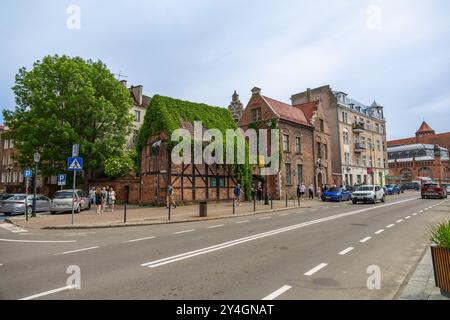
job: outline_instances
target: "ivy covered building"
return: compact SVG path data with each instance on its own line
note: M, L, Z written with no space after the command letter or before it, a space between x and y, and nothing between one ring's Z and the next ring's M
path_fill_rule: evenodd
M202 200L216 201L225 200L230 200L234 198L233 191L237 183L241 184L243 191L248 197L250 186L250 170L248 165L221 165L217 164L207 165L202 160L202 164L194 164L194 152L191 152L191 158L188 163L176 164L171 159L172 148L177 144L171 141L171 134L178 129L186 129L194 138L194 121L202 121L203 130L210 129L219 129L225 138L226 130L238 128L230 113L227 109L155 95L152 99L145 115L144 122L139 135L138 146L138 152L140 156L140 176L141 180L140 197L140 203L164 205L167 194L167 190L169 183L174 188L176 201L186 203Z

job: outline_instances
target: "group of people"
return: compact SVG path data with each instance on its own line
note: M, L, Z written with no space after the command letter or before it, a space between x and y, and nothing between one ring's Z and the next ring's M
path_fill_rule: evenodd
M116 193L113 187L105 186L107 187L92 187L89 191L89 197L91 205L95 205L97 209L97 215L105 212L108 207L110 212L114 212L114 208L116 200Z
M297 197L300 199L305 199L306 191L308 192L308 199L309 199L313 200L315 196L319 198L321 198L322 194L327 191L338 186L335 185L331 186L327 184L322 186L318 186L315 194L315 189L313 184L309 185L308 189L306 189L305 183L301 183L301 184L297 186Z

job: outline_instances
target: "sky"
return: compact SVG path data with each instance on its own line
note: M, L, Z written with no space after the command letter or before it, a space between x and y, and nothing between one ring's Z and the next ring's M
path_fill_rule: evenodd
M450 132L450 2L446 0L398 0L394 1L374 0L280 0L276 1L230 0L133 0L129 1L77 0L1 0L0 8L0 109L11 109L15 107L12 89L17 71L22 67L31 68L34 62L47 55L62 54L103 61L113 73L125 75L129 85L144 85L144 94L151 96L157 94L224 107L229 105L234 89L238 92L244 105L249 101L252 87L259 86L264 95L289 103L290 95L312 88L328 84L335 90L347 92L352 98L369 105L375 100L384 107L387 120L388 140L412 136L424 119L438 132Z

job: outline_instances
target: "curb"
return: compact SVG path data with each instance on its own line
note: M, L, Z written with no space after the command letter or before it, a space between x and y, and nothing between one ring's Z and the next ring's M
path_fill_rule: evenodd
M28 226L23 225L19 222L13 221L8 218L4 220L21 228L35 229L46 230L68 230L91 229L121 228L125 227L144 226L152 225L173 224L180 223L197 222L217 220L223 219L227 219L239 217L243 217L261 214L284 211L296 209L308 209L313 207L307 206L305 207L292 207L273 209L266 210L247 213L221 216L214 217L198 218L194 218L172 221L162 220L154 221L150 221L153 219L148 219L131 221L126 223L120 222L115 222L93 225L88 224L70 225L47 226L35 228L31 228Z

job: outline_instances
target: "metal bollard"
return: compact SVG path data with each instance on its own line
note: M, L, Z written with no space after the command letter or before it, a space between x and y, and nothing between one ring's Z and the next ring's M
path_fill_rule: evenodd
M298 206L301 207L301 204L300 197L298 197Z
M125 201L124 208L124 223L128 222L127 221L127 204Z
M233 216L235 213L235 200L233 200L233 206L232 204L233 210Z
M169 201L168 214L168 219L170 222L171 218L171 205Z
M288 196L286 193L285 200L286 207L288 207Z
M256 211L256 195L254 195L253 199L253 203L254 211Z
M273 209L273 200L271 197L270 200L271 209Z

